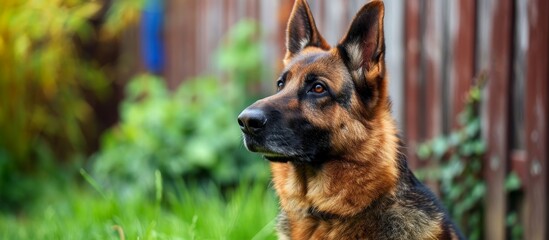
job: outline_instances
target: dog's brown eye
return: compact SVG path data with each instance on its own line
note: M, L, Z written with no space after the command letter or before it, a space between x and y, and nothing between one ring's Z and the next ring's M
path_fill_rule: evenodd
M325 90L324 86L320 84L315 84L312 89L314 91L312 92L319 93L323 93Z

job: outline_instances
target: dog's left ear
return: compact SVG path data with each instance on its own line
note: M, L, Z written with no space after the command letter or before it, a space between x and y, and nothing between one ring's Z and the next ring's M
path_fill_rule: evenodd
M327 50L331 47L320 34L317 29L314 19L306 0L296 0L293 7L287 26L286 47L287 49L284 61L286 62L309 45Z
M385 48L383 28L384 6L383 1L373 1L364 6L357 14L354 18L347 33L340 42L338 46L338 50L347 66L351 71L355 79L365 77L367 81L384 75L384 54Z

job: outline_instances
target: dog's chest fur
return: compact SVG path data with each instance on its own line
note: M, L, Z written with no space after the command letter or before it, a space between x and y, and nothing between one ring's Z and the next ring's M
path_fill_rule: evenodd
M358 188L365 188L361 183L357 187L350 187L346 178L353 178L353 171L345 171L344 175L334 177L327 167L308 167L287 163L271 163L274 187L280 197L281 207L281 213L278 220L278 229L279 239L459 239L445 223L443 213L434 205L426 205L423 209L416 206L432 201L430 197L417 192L413 179L409 180L406 172L400 173L405 176L400 178L397 187L379 195L370 193L371 198L365 201L360 201L352 196L363 196L359 199L365 199Z

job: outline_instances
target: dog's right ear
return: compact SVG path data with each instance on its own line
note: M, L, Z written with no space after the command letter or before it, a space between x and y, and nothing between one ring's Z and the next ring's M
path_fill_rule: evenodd
M347 33L340 42L338 48L344 60L351 71L358 80L364 75L372 77L382 76L385 68L384 62L385 47L383 29L384 5L382 1L372 1L364 6L356 15L349 28Z
M312 14L306 0L296 0L288 22L287 28L286 45L287 51L283 62L287 63L293 56L309 46L313 46L328 50L330 47L318 31Z

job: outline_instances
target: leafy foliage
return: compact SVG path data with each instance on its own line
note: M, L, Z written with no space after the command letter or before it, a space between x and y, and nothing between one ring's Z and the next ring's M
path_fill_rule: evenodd
M232 28L228 35L226 42L219 50L217 56L217 64L219 68L227 71L231 78L236 84L243 85L248 85L258 81L262 67L261 55L260 47L255 38L258 34L256 23L250 20L242 20ZM248 94L248 97L253 97L252 95Z
M166 180L174 181L183 177L188 181L213 181L223 187L230 186L238 182L241 177L266 179L268 175L264 163L246 151L242 144L240 131L236 123L237 115L244 107L246 92L249 83L258 79L255 74L260 63L257 44L253 40L255 25L245 22L236 26L228 42L219 54L232 59L248 59L240 63L223 67L232 77L230 81L205 76L187 80L178 87L173 93L169 91L161 78L148 75L137 77L126 86L126 98L122 104L120 124L106 133L103 138L100 151L95 158L94 172L98 179L104 180L104 183L117 189L122 193L148 192L152 191L155 170L159 169Z
M96 32L91 19L97 16L103 6L96 1L69 0L47 1L2 0L0 4L0 68L0 163L0 206L9 207L17 203L22 204L38 192L35 176L48 175L48 170L55 168L54 159L63 159L67 162L75 156L80 154L86 146L84 134L94 129L93 110L85 99L86 95L100 96L107 93L108 79L100 66L92 60L81 56L79 44L90 40ZM108 14L107 19L116 18L120 15L139 7L138 1L124 1L124 8L117 13ZM111 33L116 36L120 30L133 22L120 21ZM98 28L110 26L106 23Z
M470 89L465 110L460 114L459 120L462 127L446 136L441 136L420 145L418 149L418 156L423 160L431 159L436 164L418 171L418 177L438 184L441 198L453 218L461 227L469 240L483 239L484 220L486 185L482 175L483 162L482 160L486 151L486 145L481 136L481 120L479 110L479 106L481 102L481 88L485 79L481 78L477 84ZM514 173L507 178L506 189L509 191L516 190L520 184L518 178ZM520 229L515 229L516 235L520 233ZM508 222L516 223L512 218Z
M444 136L436 138L420 146L418 152L419 157L423 159L432 159L438 163L440 169L436 170L432 169L424 173L429 181L430 180L438 182L442 200L452 216L460 226L469 239L482 239L482 228L478 228L483 225L483 200L486 190L486 186L482 176L482 157L485 152L485 143L480 136L480 120L478 109L480 98L480 86L475 86L470 91L467 104L464 111L460 115L460 122L463 127L453 132L448 136Z

